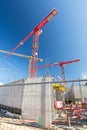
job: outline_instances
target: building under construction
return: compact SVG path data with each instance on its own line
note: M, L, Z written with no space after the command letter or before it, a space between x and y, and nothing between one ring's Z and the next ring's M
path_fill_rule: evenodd
M39 24L35 26L33 30L22 40L20 41L14 49L9 52L2 50L0 50L0 52L6 53L7 54L6 57L7 57L12 54L17 56L24 57L30 59L29 70L28 76L27 78L16 81L3 85L0 86L0 109L3 110L9 111L16 114L19 114L20 118L24 120L27 120L31 122L38 122L39 125L46 128L49 128L54 120L55 120L55 116L59 113L56 112L61 109L63 110L64 109L65 111L66 107L64 103L63 103L65 99L63 101L62 98L63 97L65 93L62 91L55 91L53 87L54 79L54 77L50 76L38 77L36 76L37 70L37 68L41 68L46 67L59 65L61 67L62 77L62 81L61 81L63 85L61 87L63 86L64 90L66 87L64 80L65 81L64 69L64 65L80 61L79 59L75 60L72 60L64 62L59 62L50 64L40 67L37 66L38 59L39 61L43 60L40 58L38 58L38 43L39 35L42 33L41 28L51 20L58 12L56 9L53 9ZM28 56L21 54L17 54L13 52L26 42L32 35L34 36L32 48L32 56ZM54 109L55 103L56 100L57 107L55 108ZM71 90L73 94L74 89L72 88ZM56 84L58 88L60 84Z
M73 84L66 94L66 101L73 101L75 103L83 102L87 102L87 84L80 84L80 82L78 86L76 86Z
M52 83L51 85L49 82L51 82L53 81L53 77L39 77L41 78L36 77L37 68L38 54L38 42L39 36L41 33L41 28L51 20L58 12L56 9L53 9L39 24L35 26L33 30L22 40L18 43L16 47L12 50L10 52L2 51L1 52L7 53L7 57L12 54L17 55L14 53L13 52L17 49L22 45L23 45L26 40L28 40L33 34L34 38L32 48L32 56L28 57L19 54L16 56L20 56L25 57L30 59L29 72L28 78L10 83L6 85L1 86L0 89L0 102L1 108L4 108L11 111L11 112L15 112L21 114L21 118L24 119L35 120L39 120L41 121L40 125L41 125L44 127L50 127L51 121L52 123L54 108L54 99ZM46 82L48 82L48 83L47 85Z
M51 124L54 117L54 111L55 113L54 106L54 97L55 99L53 92L54 94L52 84L49 83L54 81L53 77L43 77L37 78L37 77L35 78L28 78L20 80L4 85L0 87L0 107L6 109L4 110L12 111L10 112L20 114L21 118L24 119L36 121L40 120L41 121L40 125L44 127L50 127Z

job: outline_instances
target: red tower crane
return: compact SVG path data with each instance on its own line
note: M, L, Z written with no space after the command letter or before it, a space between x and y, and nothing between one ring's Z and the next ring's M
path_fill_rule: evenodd
M19 42L15 48L6 55L6 57L7 57L11 54L18 48L22 45L23 45L25 41L29 39L32 35L34 35L34 39L32 49L32 55L33 59L30 66L30 77L35 77L36 75L37 64L38 54L38 38L41 32L41 28L47 23L57 14L57 10L55 9L53 9L48 15L48 16L43 19L29 34L21 41ZM35 69L32 69L33 68Z
M66 61L53 63L40 66L36 67L38 68L42 68L51 67L59 65L61 67L62 77L62 81L65 81L65 78L64 67L66 64L70 64L73 63L81 61L79 60L81 59L76 59L74 60Z

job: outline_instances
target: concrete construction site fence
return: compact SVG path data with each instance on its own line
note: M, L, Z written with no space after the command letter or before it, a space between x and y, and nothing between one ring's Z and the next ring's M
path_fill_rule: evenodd
M18 118L21 120L19 121L23 121L23 120L28 123L32 123L36 124L41 127L47 128L51 128L50 127L57 113L57 109L56 111L54 107L54 102L56 99L56 98L52 84L55 83L61 83L61 81L59 82L55 82L53 77L49 76L48 77L32 78L28 78L16 81L0 86L0 118L1 116L0 121L2 118L7 118L10 116L13 118L11 119ZM72 83L72 86L69 87L65 93L65 100L68 104L71 101L77 102L78 101L86 101L87 103L87 94L86 96L87 88L87 84L83 85L79 84L76 88L73 83L78 82L76 83L82 82L86 82L87 80L73 80L70 81L66 81L66 83ZM26 129L27 130L27 127L30 127L28 126L27 125ZM4 117L3 116L3 114L5 114ZM78 90L78 94L77 92ZM16 130L16 126L15 129Z

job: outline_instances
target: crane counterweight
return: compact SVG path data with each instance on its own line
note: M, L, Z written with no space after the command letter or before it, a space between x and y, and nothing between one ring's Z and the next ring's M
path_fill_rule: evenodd
M58 12L56 9L53 9L48 15L48 16L43 19L34 29L34 31L38 31L40 29L53 18Z

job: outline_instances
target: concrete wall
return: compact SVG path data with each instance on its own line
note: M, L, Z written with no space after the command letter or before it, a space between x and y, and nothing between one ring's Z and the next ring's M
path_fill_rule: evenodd
M24 78L23 80L19 80L8 84L6 85L0 86L0 104L6 106L10 107L15 108L21 109L23 94L23 92L24 84L23 86L24 82ZM22 84L20 85L15 85L17 84Z
M41 112L42 126L46 127L46 128L50 127L51 124L53 119L54 113L54 100L53 89L52 84L46 84L42 84L41 88L42 86L42 99ZM53 78L51 77L45 77L47 78L43 78L42 81L43 83L46 82L52 82L53 80Z
M78 101L78 100L81 101L85 102L83 101L87 102L87 86L86 85L82 85L80 86L72 86L69 92L69 95L70 99L74 99Z
M30 85L25 85L23 97L22 108L22 118L25 119L37 120L37 122L40 118L41 122L41 125L44 127L50 127L52 121L54 108L54 102L53 98L54 98L53 92L53 88L51 84L45 84L45 82L49 82L53 81L53 77L42 77L38 78L30 78L25 80L25 84L28 83L34 83ZM41 84L36 84L36 83L40 83Z
M41 82L41 78L30 78L25 80L25 84L30 83L36 83L34 85L30 84L32 85L25 85L24 90L23 96L22 109L22 118L25 119L36 119L37 115L39 118L40 114L41 106L40 108L41 104L41 83L40 85L38 84L36 85L37 82Z
M52 121L54 116L55 111L54 108L54 97L52 84L51 84L48 82L52 82L54 80L53 77L39 77L41 78L35 77L37 78L29 78L21 80L15 81L6 85L4 85L1 87L0 88L0 104L5 105L3 106L8 106L12 108L16 108L21 109L21 115L22 119L36 120L38 122L39 120L39 124L46 128L50 127ZM48 84L44 83L47 82L50 84Z

